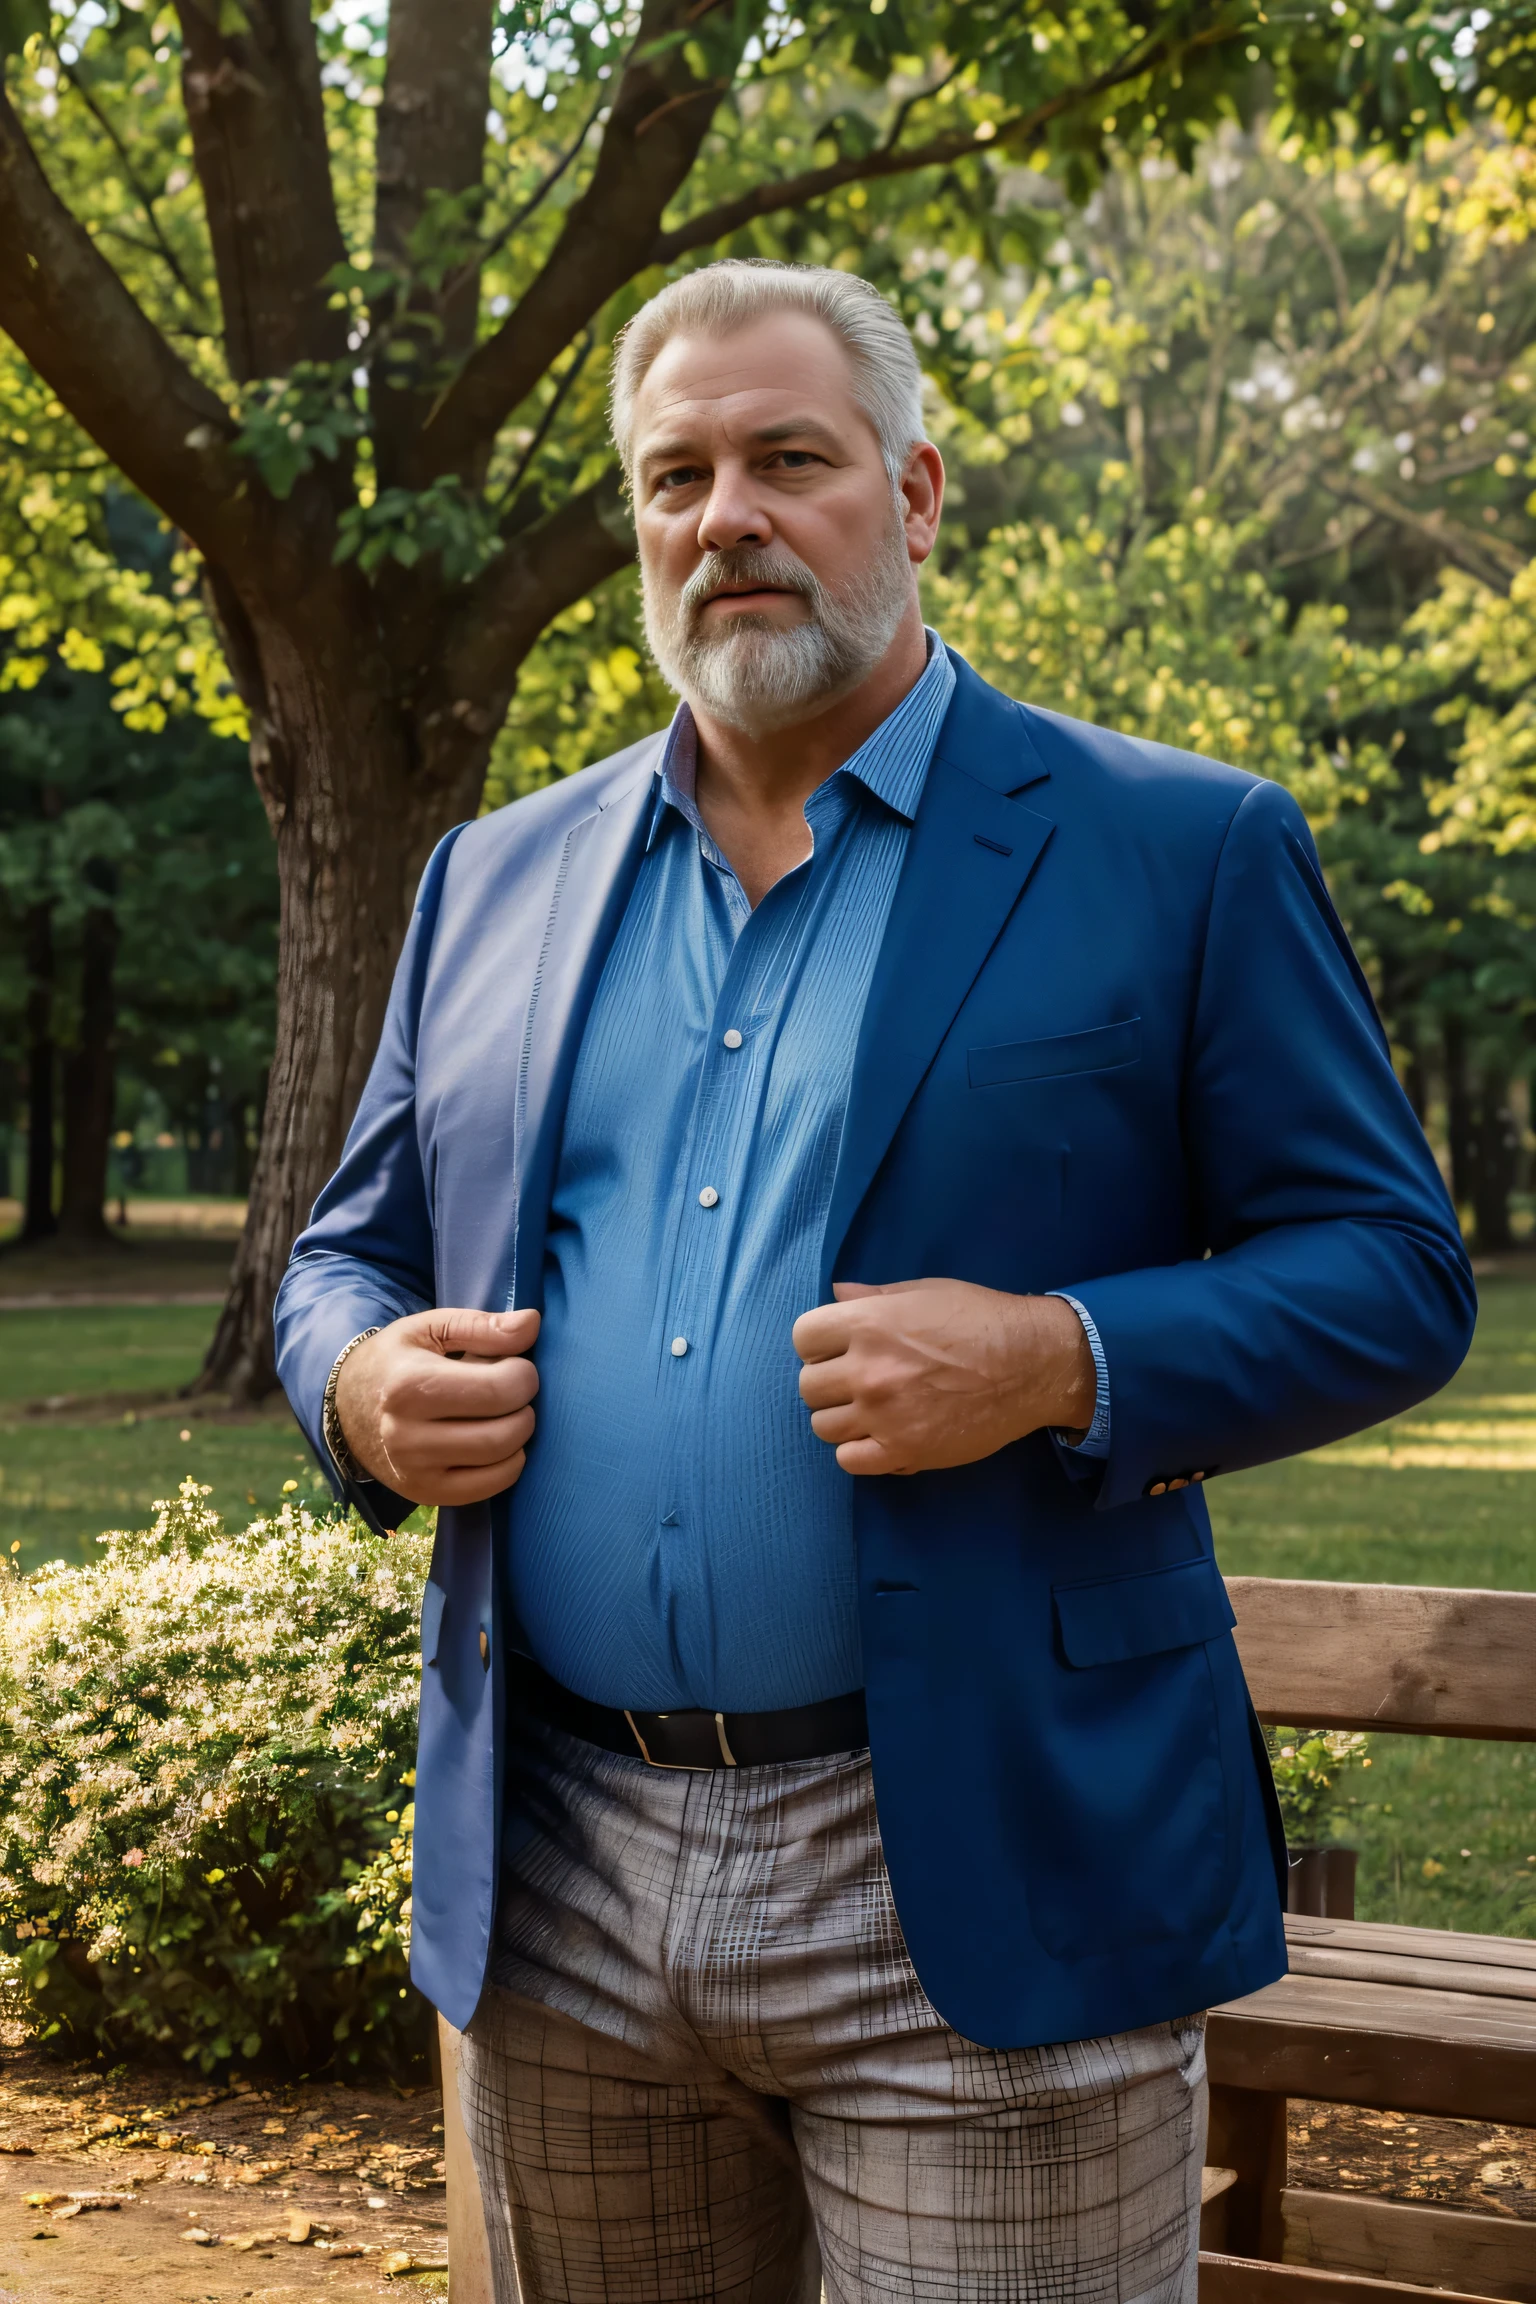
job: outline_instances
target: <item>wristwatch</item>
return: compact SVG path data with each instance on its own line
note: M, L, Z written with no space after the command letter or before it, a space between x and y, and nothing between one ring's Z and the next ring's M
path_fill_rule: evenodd
M323 1397L322 1434L325 1444L343 1478L348 1481L361 1481L369 1477L352 1457L343 1433L336 1403L336 1395L339 1373L347 1358L365 1341L381 1331L377 1323L353 1337L338 1354L330 1370Z

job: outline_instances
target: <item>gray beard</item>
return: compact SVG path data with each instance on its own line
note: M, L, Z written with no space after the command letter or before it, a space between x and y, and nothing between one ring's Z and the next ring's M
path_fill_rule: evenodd
M677 595L661 601L649 581L643 587L646 637L655 662L671 689L721 722L755 737L791 725L857 687L885 656L912 596L913 578L902 525L893 515L872 565L842 593L832 594L797 556L786 551L745 546L708 555ZM704 602L724 583L773 585L799 593L809 608L808 621L785 630L758 613L744 613L716 637L699 630Z

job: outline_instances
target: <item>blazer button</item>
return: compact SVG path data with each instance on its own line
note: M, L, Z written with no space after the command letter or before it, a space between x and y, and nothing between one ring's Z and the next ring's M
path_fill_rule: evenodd
M1191 1482L1197 1484L1202 1483L1207 1476L1205 1471L1202 1469L1193 1471L1190 1476Z
M1168 1492L1175 1492L1183 1489L1190 1483L1187 1476L1176 1476L1167 1483Z
M1149 1484L1147 1494L1151 1496L1161 1496L1167 1491L1168 1482L1159 1480Z
M488 1670L490 1661L490 1645L487 1631L483 1626L479 1632L479 1650L483 1668Z

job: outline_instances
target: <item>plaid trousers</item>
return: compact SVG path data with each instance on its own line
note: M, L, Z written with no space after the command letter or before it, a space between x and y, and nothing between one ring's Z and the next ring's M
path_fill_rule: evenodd
M530 1723L512 1796L540 1822L505 1876L491 1976L460 2053L461 2099L487 2211L497 2304L818 2304L875 2304L1195 2304L1200 2182L1205 2126L1204 2018L1197 2016L1108 2038L1013 2050L986 2049L957 2036L929 2003L904 1947L881 1848L867 1751L808 1762L695 1774L659 1770Z

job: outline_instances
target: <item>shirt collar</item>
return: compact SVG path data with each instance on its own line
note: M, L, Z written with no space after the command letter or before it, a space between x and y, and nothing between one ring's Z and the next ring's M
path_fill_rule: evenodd
M927 629L928 657L923 674L888 716L836 773L853 777L909 823L914 820L941 725L955 687L956 675L947 650L934 631ZM673 717L657 772L659 783L646 847L655 842L666 807L672 807L707 838L696 804L697 734L691 710L684 700Z

